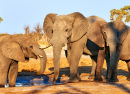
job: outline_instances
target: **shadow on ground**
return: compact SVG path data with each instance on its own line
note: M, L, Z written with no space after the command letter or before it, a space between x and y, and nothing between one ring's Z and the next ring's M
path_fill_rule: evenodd
M81 66L77 68L79 69L78 70L79 74L85 73L89 73L90 75L92 67L93 66ZM60 74L59 75L60 77L64 74L68 76L69 78L70 76L70 67L66 67L64 68L60 68ZM128 72L121 69L118 69L118 75L128 76ZM103 71L102 74L104 78L106 75L107 70L104 68L101 70ZM54 71L54 67L48 69L51 71Z

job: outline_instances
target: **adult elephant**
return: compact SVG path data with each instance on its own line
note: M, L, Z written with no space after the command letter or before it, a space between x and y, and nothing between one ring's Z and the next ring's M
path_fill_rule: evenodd
M44 70L45 70L47 58L45 53L44 50L39 49L39 47L40 47L38 43L27 37L19 35L9 35L1 37L0 38L0 87L4 87L7 82L7 76L8 74L9 83L9 87L11 87L15 86L16 78L17 78L18 68L18 61L23 62L27 60L29 60L29 58L33 58L37 59L38 55L40 58L40 69L37 73L38 75L43 74Z
M44 20L43 27L43 29L48 38L48 41L50 41L51 37L52 39L53 33L53 25L55 21L57 14L49 13L51 14L47 14ZM87 17L86 18L86 19L88 23L88 29L89 27L88 33L89 31L92 32L86 35L90 36L90 40L92 35L90 34L92 33L96 33L98 28L98 26L94 26L96 27L92 26L93 28L91 30L91 27L92 23L96 21L102 21L102 24L106 22L104 19L97 16L93 16L95 15ZM90 56L92 60L92 68L91 73L89 77L89 79L93 79L95 75L95 72L97 60L97 56L93 55ZM67 58L67 49L65 49L65 54ZM45 47L46 48L52 45L50 44ZM102 42L104 41L101 41L100 44L104 44ZM99 40L103 40L101 39L103 38L99 39ZM101 35L102 34L98 35L101 36ZM101 26L101 22L100 23Z
M87 33L89 32L88 27L89 29L89 24L88 20L80 13L76 12L71 14L65 15L61 15L57 16L55 15L57 14L48 14L50 19L53 19L50 26L49 22L44 21L44 25L43 26L45 33L50 31L53 35L50 41L50 42L53 46L54 65L54 78L53 83L55 84L56 81L58 77L59 73L60 58L61 52L61 48L65 45L67 44L67 58L70 65L70 77L69 82L79 82L80 78L78 72L78 64L82 54L86 54L91 56L92 60L95 62L103 62L104 58L103 57L105 54L105 50L104 46L105 44L103 40L103 36L102 36L101 32L96 33L94 34L90 34L91 37L95 36L95 35L99 37L93 41L91 41L91 40L87 38ZM55 18L51 18L50 15L51 15L55 16ZM49 18L45 18L45 20L47 19ZM99 57L97 60L97 56ZM99 40L101 41L96 41ZM48 27L45 27L46 26ZM52 28L49 28L50 27Z
M109 52L110 60L110 64L109 62L110 66L109 64L110 67L108 71L108 75L109 81L115 82L118 81L117 76L117 69L118 61L121 60L125 61L126 62L128 67L129 75L127 78L127 80L130 80L130 53L129 49L130 45L130 28L124 24L121 20L115 20L117 21L110 22L106 24L101 27L101 31L103 35L106 42L106 46L110 49L108 49L110 53ZM102 67L99 68L99 66L100 66L102 62L101 61L98 65L97 63L97 69L100 70L100 71L96 71L96 75L95 80L103 79L101 77L101 70Z

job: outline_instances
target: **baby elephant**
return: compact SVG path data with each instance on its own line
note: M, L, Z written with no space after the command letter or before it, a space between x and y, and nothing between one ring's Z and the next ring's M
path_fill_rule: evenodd
M19 35L10 35L6 36L0 37L0 87L4 87L7 82L7 76L8 74L9 83L9 87L14 87L15 85L16 80L18 71L18 64L19 60L20 62L24 62L25 61L30 59L28 58L33 58L37 59L38 55L40 58L40 70L36 73L38 74L40 74L38 75L43 74L44 70L45 70L47 58L45 53L44 50L41 50L39 44L31 39L27 37Z

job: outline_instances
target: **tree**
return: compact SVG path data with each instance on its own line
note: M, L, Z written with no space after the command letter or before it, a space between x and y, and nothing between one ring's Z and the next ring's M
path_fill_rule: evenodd
M37 33L40 34L42 31L42 27L41 29L40 23L37 23L37 24L34 28Z
M35 40L38 41L42 38L43 33L42 35L42 30L43 30L40 24L41 23L37 23L35 27L34 25L35 32L36 30L35 35L35 37L36 35Z
M128 23L129 21L130 23L130 6L124 6L123 8L117 9L113 9L110 11L111 15L110 16L110 20L113 21L117 19L123 20L123 21Z
M0 16L0 22L1 24L1 20L2 22L3 20Z
M28 36L29 36L30 30L29 26L25 26L24 28L25 32L25 35Z

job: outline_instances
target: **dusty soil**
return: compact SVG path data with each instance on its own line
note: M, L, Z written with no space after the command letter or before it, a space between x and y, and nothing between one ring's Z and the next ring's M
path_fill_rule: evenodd
M18 77L23 77L23 79L24 79L30 75L33 76L33 80L31 80L30 81L31 85L33 86L12 87L0 88L0 94L73 94L71 93L78 94L130 94L130 81L127 81L126 78L128 75L127 66L125 62L121 61L119 62L118 69L118 76L119 82L113 83L108 83L104 78L103 82L93 82L93 80L88 79L89 74L90 76L91 68L91 58L90 60L89 56L82 56L82 57L79 63L79 71L81 78L82 81L78 83L65 83L68 81L69 77L69 65L64 55L64 51L63 50L61 55L60 72L60 78L58 79L60 83L57 83L57 85L52 85L53 76L54 76L53 57L52 48L49 48L45 50L48 58L47 63L47 65L45 73L41 76L40 80L39 79L35 79L35 73L40 67L39 58L38 60L32 59L31 58L29 62L19 62L19 72ZM41 81L43 84L44 85L35 85L34 87L35 82L33 82L33 81L37 80ZM103 72L103 77L105 77L106 69L106 64L104 61ZM48 83L46 84L43 83L43 82L45 81ZM44 76L46 78L41 78ZM32 84L31 82L32 81Z

